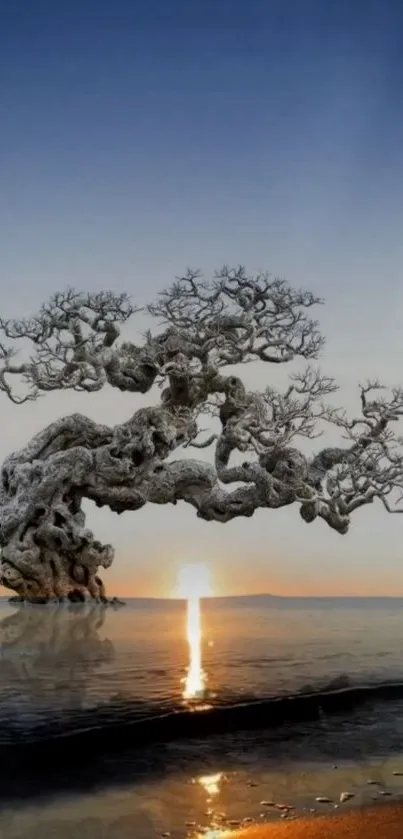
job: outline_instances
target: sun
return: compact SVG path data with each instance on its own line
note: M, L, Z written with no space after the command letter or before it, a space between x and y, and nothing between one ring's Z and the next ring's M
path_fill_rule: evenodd
M189 599L212 597L212 589L209 570L204 564L186 564L181 568L179 573L178 598Z

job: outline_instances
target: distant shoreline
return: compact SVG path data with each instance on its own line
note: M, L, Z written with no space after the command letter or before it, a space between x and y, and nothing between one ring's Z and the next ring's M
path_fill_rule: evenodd
M215 602L219 601L268 600L295 601L399 601L403 601L403 593L400 595L293 595L283 595L267 593L263 594L227 595L220 595L200 598L201 601L210 601ZM186 598L172 597L144 596L128 596L123 593L110 595L128 602L152 602L177 603L186 602ZM15 605L14 603L10 603L10 596L0 594L0 602Z

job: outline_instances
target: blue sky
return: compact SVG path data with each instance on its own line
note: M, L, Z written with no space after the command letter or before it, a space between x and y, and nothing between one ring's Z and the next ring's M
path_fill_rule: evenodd
M102 2L37 3L3 0L0 16L0 182L1 305L5 315L32 312L49 293L68 284L84 289L110 288L128 291L144 303L188 265L209 271L225 262L246 264L250 271L267 269L326 297L327 305L319 314L329 342L321 365L341 383L340 399L353 407L357 382L376 374L391 384L401 382L402 321L403 123L403 62L400 54L403 13L400 2L322 2L194 1ZM258 514L252 521L239 521L223 526L199 522L188 509L153 508L120 517L90 509L89 522L103 539L115 543L118 557L109 575L116 590L158 594L174 588L177 564L194 560L210 563L220 590L257 590L403 593L403 574L400 551L402 520L372 508L356 515L351 532L344 540L324 527L301 524L296 509ZM77 410L111 423L122 421L145 400L106 391L91 398L64 394L18 410L2 400L4 431L0 444L0 457L22 444L39 428L64 412ZM287 374L264 369L260 382Z

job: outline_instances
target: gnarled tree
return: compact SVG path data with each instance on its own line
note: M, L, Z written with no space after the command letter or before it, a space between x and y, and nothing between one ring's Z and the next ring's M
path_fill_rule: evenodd
M7 457L1 471L0 502L1 583L26 600L62 598L106 598L99 569L109 567L113 559L113 547L99 543L86 526L81 504L86 497L117 512L140 509L149 502L160 504L187 502L203 520L226 522L238 516L250 517L257 509L297 505L305 522L321 519L341 534L347 533L352 511L379 498L388 512L400 512L399 491L403 484L403 451L395 427L403 412L403 390L397 389L385 395L377 381L361 388L360 416L350 420L343 411L327 405L324 400L337 389L333 380L322 375L309 362L317 358L323 345L317 322L309 317L310 310L321 302L311 293L290 288L284 281L265 275L249 277L243 268L224 268L206 283L197 272L188 271L144 311L157 322L155 333L147 332L141 345L119 341L120 326L138 311L127 296L106 292L85 295L72 290L54 295L32 319L0 321L2 334L0 388L16 404L36 399L42 392L57 390L97 391L106 386L144 394L156 386L160 391L156 405L138 410L125 422L110 429L77 413L53 422L23 449ZM269 386L262 393L249 392L239 375L239 366L254 360L278 365L299 358L309 361L303 373L293 374L284 393ZM307 457L298 447L298 440L317 437L326 422L339 427L344 439L339 448L326 448ZM172 459L175 450L190 446L214 450L213 462L185 457ZM26 362L15 358L15 341L32 343L32 353ZM204 438L199 422L204 415L213 415L217 431Z

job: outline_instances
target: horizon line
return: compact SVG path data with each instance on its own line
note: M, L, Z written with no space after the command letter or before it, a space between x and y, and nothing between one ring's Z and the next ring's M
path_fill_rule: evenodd
M279 594L268 593L237 594L227 595L213 595L196 597L201 601L212 600L217 600L261 599L266 598L288 600L292 599L307 600L329 600L364 599L362 600L381 599L403 599L403 594L306 594L297 595ZM116 597L120 600L135 601L154 601L177 602L187 602L190 598L183 597L159 596L155 595L129 596L122 594L112 594L109 599ZM0 601L5 601L13 605L18 605L18 604L10 602L11 596L0 594Z

